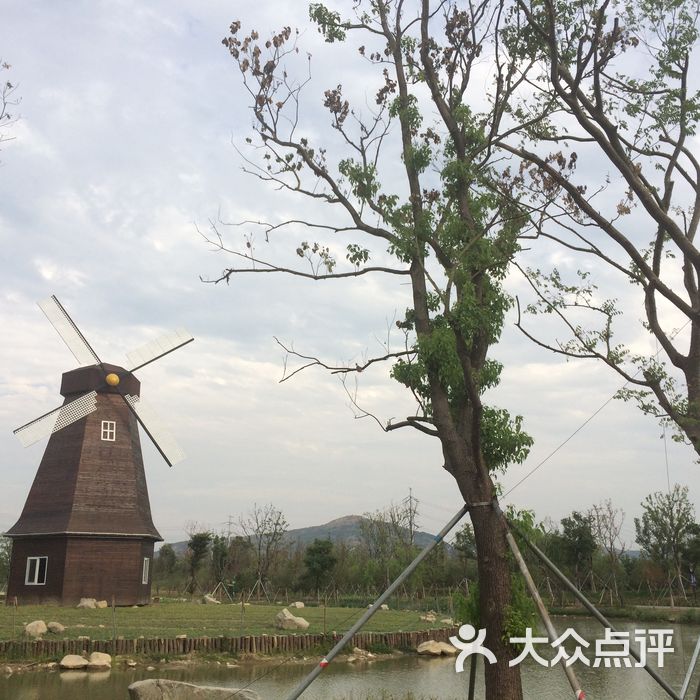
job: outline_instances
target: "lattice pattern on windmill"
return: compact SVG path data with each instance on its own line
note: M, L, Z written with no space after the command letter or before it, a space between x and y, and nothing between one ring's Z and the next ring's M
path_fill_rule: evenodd
M171 466L183 460L186 456L183 449L179 445L172 434L165 426L154 409L147 403L141 400L139 396L125 394L124 398L136 414L142 427L146 431L150 438Z
M161 357L192 341L193 337L185 329L179 328L171 332L165 334L128 353L127 356L130 371L135 371Z
M86 394L32 421L13 431L22 444L26 447L59 430L85 417L97 409L97 391L91 391Z
M184 459L185 455L174 438L163 425L153 409L139 401L139 397L126 394L119 387L119 374L107 373L105 366L56 297L52 295L49 299L39 302L39 306L77 360L82 365L95 365L102 371L104 386L108 384L124 399L140 425L152 441L159 452L170 466ZM25 447L81 419L96 410L96 392L92 391L20 427L13 431ZM193 337L183 329L176 329L127 354L131 366L130 373L193 341Z
M54 295L48 299L37 303L49 321L54 327L80 365L100 364L100 360L83 335Z

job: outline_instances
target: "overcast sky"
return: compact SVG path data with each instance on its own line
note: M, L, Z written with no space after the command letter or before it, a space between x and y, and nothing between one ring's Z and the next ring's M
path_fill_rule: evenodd
M243 174L234 143L242 147L251 119L239 74L221 41L234 18L261 30L289 24L304 29L300 45L314 56L313 80L306 91L312 104L319 105L324 90L344 81L359 95L364 90L363 65L339 59L306 22L305 3L273 2L89 1L66 3L7 0L0 32L0 59L13 65L7 77L19 86L19 120L0 154L0 308L4 330L0 359L0 529L8 529L19 516L46 442L23 449L11 430L58 405L61 374L76 363L34 302L56 293L103 359L121 365L126 352L174 327L187 327L197 341L141 371L142 392L174 431L189 457L170 470L150 447L143 447L154 519L165 540L183 539L187 521L222 530L257 504L270 502L284 511L292 528L319 524L340 516L372 511L407 497L410 487L419 501L420 528L436 532L460 505L460 497L432 438L403 430L384 435L371 420L355 420L339 380L314 370L279 385L284 357L273 336L332 362L353 362L382 348L378 341L405 306L407 290L398 281L363 278L353 282L316 283L270 275L235 278L229 286L204 284L199 277L216 277L232 260L210 248L198 233L212 219L236 221L252 217L278 221L294 212L295 203ZM631 543L640 502L649 492L667 488L665 445L658 425L628 404L611 402L528 480L508 494L507 501L557 520L609 497L627 512L624 537ZM511 316L494 356L506 364L501 386L488 400L522 415L535 444L525 464L511 468L502 481L506 491L550 454L610 398L621 382L603 367L561 360L533 347L513 329ZM412 413L411 400L382 368L362 374L358 397L383 420ZM666 441L671 482L688 484L694 503L700 493L700 471L689 448ZM309 111L306 130L325 129L320 111ZM306 234L279 242L290 252ZM578 262L559 256L556 263L574 269Z

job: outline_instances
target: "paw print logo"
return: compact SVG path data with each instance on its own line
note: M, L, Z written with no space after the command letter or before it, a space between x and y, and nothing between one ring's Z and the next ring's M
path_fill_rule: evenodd
M450 637L450 641L454 647L461 650L455 662L455 668L457 673L463 672L465 659L473 654L478 654L484 656L490 664L496 663L496 657L490 650L483 646L486 636L486 629L481 629L477 632L473 626L469 624L464 624L459 628L458 635Z

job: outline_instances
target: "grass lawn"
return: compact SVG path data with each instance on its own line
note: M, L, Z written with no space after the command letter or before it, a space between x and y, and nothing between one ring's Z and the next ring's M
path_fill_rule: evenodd
M74 638L83 635L95 639L110 639L117 635L126 638L171 638L183 633L190 637L207 636L238 636L268 634L293 634L274 628L273 620L284 605L250 604L241 609L241 604L204 605L186 602L162 602L158 604L136 608L96 609L84 609L50 606L21 606L15 609L11 606L0 606L0 640L22 639L24 625L34 620L57 621L67 627L61 637ZM293 614L303 617L310 623L307 633L342 632L347 630L365 609L331 607L325 608L325 630L324 625L324 609L320 607L306 607L300 610L290 609ZM435 624L422 622L418 611L379 610L362 631L387 632L424 630L446 627L440 620L446 615L438 615Z

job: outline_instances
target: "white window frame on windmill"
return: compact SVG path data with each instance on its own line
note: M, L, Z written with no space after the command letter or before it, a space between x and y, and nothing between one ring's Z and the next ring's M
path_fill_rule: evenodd
M25 585L45 585L47 580L48 560L48 556L35 556L33 557L27 557L27 562L25 574ZM45 560L42 572L41 560Z
M106 441L116 441L116 421L103 420L101 423L101 440Z
M150 563L150 557L143 557L142 580L142 585L146 585L149 583Z

